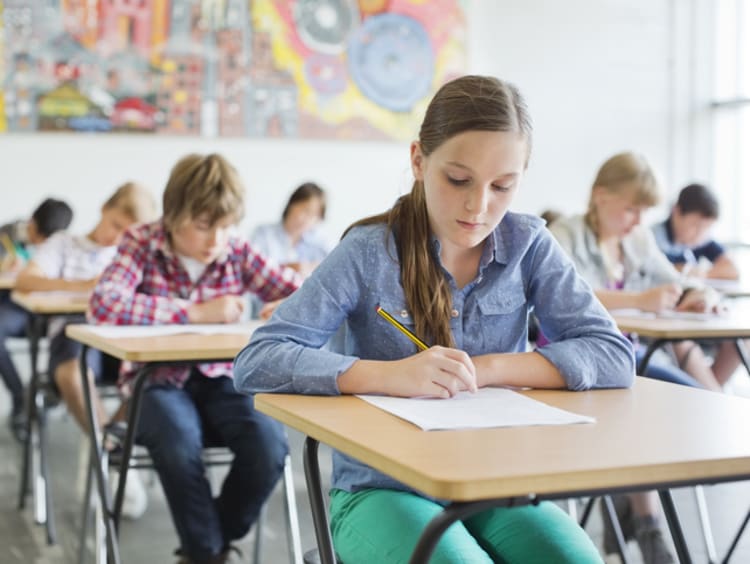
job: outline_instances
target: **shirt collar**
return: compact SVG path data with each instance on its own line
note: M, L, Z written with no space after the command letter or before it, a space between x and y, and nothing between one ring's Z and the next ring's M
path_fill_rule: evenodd
M507 248L498 246L499 237L498 239L497 230L495 230L485 239L482 255L480 259L479 270L480 274L488 264L494 260L501 264L507 263ZM440 257L441 246L439 241L433 233L431 236L432 248L439 263L441 264ZM500 254L496 251L500 247Z
M150 234L149 241L151 251L155 253L160 253L169 258L175 259L176 257L168 241L167 233L162 219L160 220L153 225L153 230Z

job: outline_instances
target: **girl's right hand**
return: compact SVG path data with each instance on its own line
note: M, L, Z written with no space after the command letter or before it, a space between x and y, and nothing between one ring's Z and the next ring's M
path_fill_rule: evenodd
M658 286L641 292L638 298L638 308L644 311L657 312L674 309L682 293L681 288L677 283Z
M405 397L427 397L450 398L460 391L476 392L477 388L476 371L473 361L465 351L446 347L434 346L429 349L409 357L388 363L388 369L383 379L384 388L383 393L394 396Z

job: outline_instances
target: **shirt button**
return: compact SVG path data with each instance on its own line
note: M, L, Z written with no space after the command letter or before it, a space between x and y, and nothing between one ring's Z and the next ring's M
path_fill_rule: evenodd
M453 309L451 312L451 316L454 318L456 318L459 316L459 312L457 309Z
M407 310L401 310L400 315L403 319L404 318L408 317L408 313Z

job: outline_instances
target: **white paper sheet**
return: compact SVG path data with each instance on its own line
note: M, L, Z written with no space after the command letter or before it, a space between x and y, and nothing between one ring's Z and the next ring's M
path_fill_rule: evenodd
M645 319L653 319L657 317L655 313L641 310L634 308L623 308L619 309L610 310L610 314L614 317L620 316L623 317L633 317Z
M685 311L665 310L658 313L658 314L637 309L618 309L610 311L613 317L627 317L643 319L669 319L690 320L701 321L714 320L722 316L726 316L726 312L695 312Z
M714 320L726 315L714 312L700 312L678 311L666 311L659 314L660 318L685 320L706 321Z
M462 392L449 399L421 399L366 395L358 395L361 399L412 423L425 430L471 429L478 428L541 425L557 425L595 422L594 418L573 413L556 408L530 398L508 389L492 388L482 388L476 393Z
M198 334L202 335L225 334L245 334L249 337L255 329L261 326L261 321L237 324L196 324L174 325L131 325L123 326L101 325L89 325L88 329L100 336L106 338L133 338L166 336L180 334Z

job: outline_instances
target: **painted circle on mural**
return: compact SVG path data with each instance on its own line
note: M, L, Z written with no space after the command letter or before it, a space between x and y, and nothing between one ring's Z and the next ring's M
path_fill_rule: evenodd
M315 53L306 58L304 65L305 76L308 84L316 91L325 94L337 94L342 92L346 89L347 83L347 77L346 68L342 60L338 57L317 53Z
M393 111L409 111L417 101L429 93L434 71L434 55L428 34L424 28L417 20L403 15L388 13L368 17L352 36L348 52L350 73L355 83L365 96L379 105Z
M358 10L353 0L298 0L295 6L294 16L296 28L301 41L312 50L330 54L336 54L344 51L349 37L359 18Z

